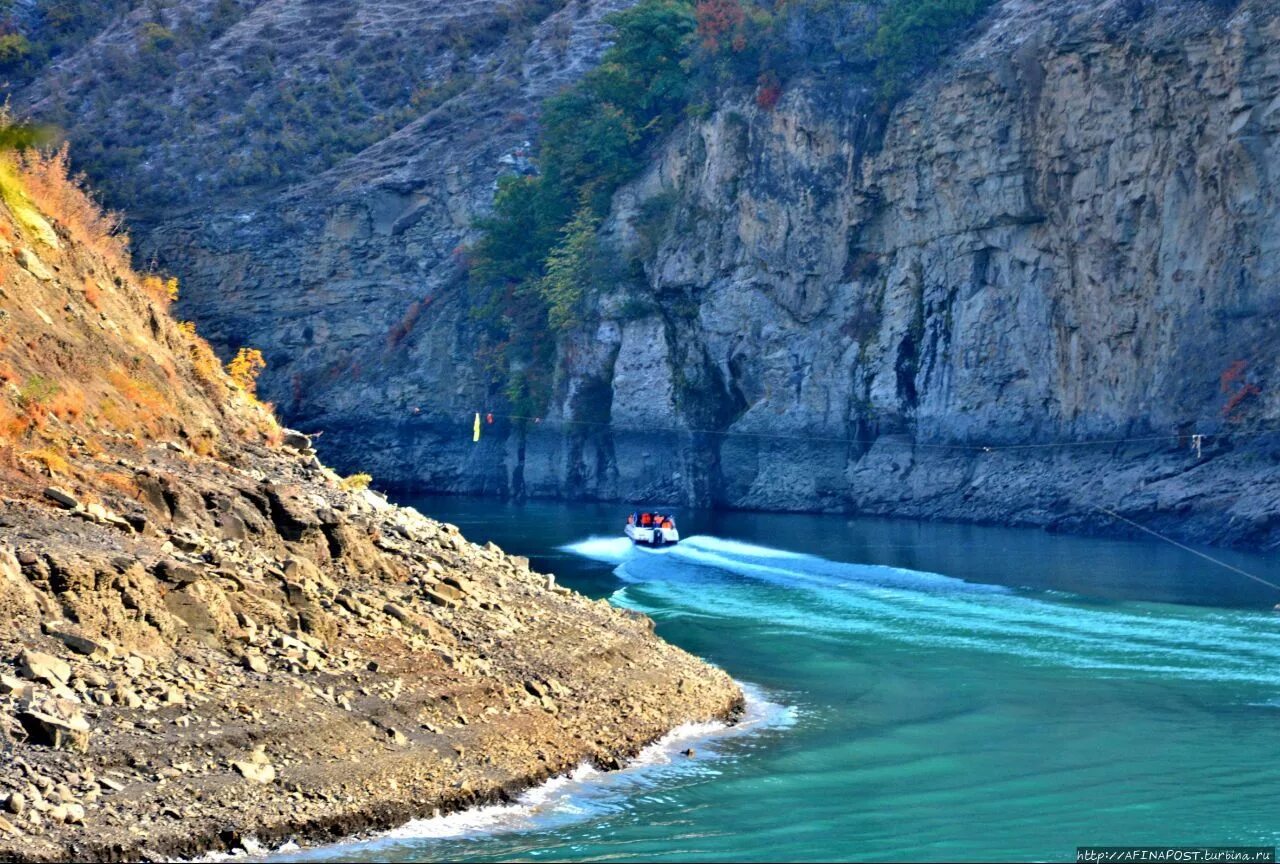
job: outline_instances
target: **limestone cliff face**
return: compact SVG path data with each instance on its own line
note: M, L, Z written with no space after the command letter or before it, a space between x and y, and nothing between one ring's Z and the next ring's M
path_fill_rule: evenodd
M1280 425L1276 363L1280 213L1273 179L1280 168L1280 14L1271 0L1001 0L961 51L885 117L861 81L834 73L793 83L771 111L744 94L676 131L645 176L620 193L602 239L620 259L640 258L643 279L595 288L583 329L560 340L555 401L539 424L513 425L478 365L459 253L501 172L527 170L536 103L595 62L603 43L602 17L627 0L559 3L530 30L459 53L446 36L487 17L477 3L426 3L416 17L391 0L366 0L335 16L314 15L292 0L253 3L221 39L233 46L275 40L301 58L402 38L387 20L410 20L414 43L440 35L439 74L461 81L459 93L365 150L306 181L250 197L193 196L185 216L150 219L138 233L146 251L184 277L184 309L220 347L262 346L270 363L262 388L293 424L319 431L323 455L346 470L370 470L381 482L456 492L661 500L740 507L841 510L1094 528L1112 525L1095 507L1113 508L1188 538L1268 545L1280 539L1277 440L1258 434ZM190 63L174 96L210 91L222 66ZM475 410L499 415L478 445L469 440ZM161 143L145 164L163 166L182 147ZM58 73L95 62L93 44Z
M400 430L358 431L377 445L376 469L448 489L667 500L738 507L841 510L1089 527L1108 522L1094 507L1114 508L1197 540L1269 544L1280 541L1280 479L1274 439L1258 434L1277 425L1276 353L1280 303L1280 198L1280 12L1270 3L1021 2L1002 3L977 40L887 118L874 117L871 100L837 79L802 81L770 112L746 99L678 132L647 175L619 196L604 241L645 261L644 284L600 287L592 323L560 344L558 403L541 425L474 447L461 432L421 443ZM586 393L612 397L604 418ZM1207 435L1197 458L1190 435Z

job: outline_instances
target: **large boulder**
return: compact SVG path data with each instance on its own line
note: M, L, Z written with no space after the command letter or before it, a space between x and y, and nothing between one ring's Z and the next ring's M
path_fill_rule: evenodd
M84 751L88 749L91 727L77 705L69 700L53 697L28 700L16 716L27 737L27 744L51 747L57 749Z
M260 765L245 761L237 761L232 763L234 769L246 779L252 782L264 785L274 782L276 772L273 766L269 764Z
M50 487L44 489L44 495L51 500L63 507L69 509L78 509L81 505L78 499L69 493L57 487Z
M321 523L317 513L318 507L299 487L285 484L265 484L263 490L269 502L272 521L283 539L294 542L299 541L312 529L318 528Z
M42 626L43 631L48 635L60 641L74 652L88 657L93 660L104 661L111 659L116 653L116 648L109 640L92 638L70 622L45 622Z
M296 451L307 451L312 449L312 440L310 436L295 430L287 429L283 430L282 445Z
M185 586L199 581L204 578L204 574L195 567L175 560L167 559L156 563L155 572L157 577L167 582L173 583L179 586Z
M464 597L464 593L452 585L440 582L424 589L423 593L428 601L438 606L447 607L457 606Z
M29 680L42 682L52 687L66 686L71 677L72 671L70 665L64 661L47 653L27 649L23 649L18 658L18 670L20 675Z
M325 533L335 558L357 572L366 573L373 572L378 569L381 558L367 527L348 522L335 522L324 525Z
M186 624L192 637L203 644L213 647L219 646L224 638L236 638L242 634L233 610L224 591L208 580L185 585L182 589L170 591L164 595L164 605L172 616Z
M236 772L251 782L266 785L271 783L275 780L276 772L265 752L264 747L260 744L250 755L246 760L232 761L232 766Z

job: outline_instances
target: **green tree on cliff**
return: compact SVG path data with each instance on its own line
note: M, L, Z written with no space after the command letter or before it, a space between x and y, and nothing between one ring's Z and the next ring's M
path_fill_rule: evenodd
M890 101L903 94L911 76L929 68L954 42L960 31L971 24L995 0L891 0L881 13L873 38L868 47L868 55L875 63L875 76L880 85L882 96Z
M563 331L580 322L580 308L594 268L596 249L596 232L600 221L590 206L584 204L563 232L560 240L551 250L546 260L545 275L537 282L539 293L548 310L548 323L553 331Z
M508 398L531 411L541 410L549 390L549 375L544 367L553 354L553 334L578 322L579 308L590 289L595 231L617 189L644 165L649 148L682 119L689 97L689 55L695 27L692 5L684 0L647 0L610 18L617 37L600 64L575 86L548 100L543 107L539 176L503 178L495 196L493 217L478 221L482 236L471 250L469 276L474 317L486 326L488 351L499 354L494 365L505 370Z
M530 412L539 413L549 392L550 371L541 367L554 358L554 339L560 332L582 322L581 309L593 288L596 227L607 214L615 192L647 166L653 147L688 115L705 109L736 89L754 88L756 106L771 111L781 94L786 75L832 63L829 53L809 53L816 36L804 29L805 14L873 21L873 26L854 29L862 40L855 51L842 44L836 52L872 84L885 108L905 92L909 82L933 63L994 0L794 0L781 4L766 0L641 0L636 5L609 18L615 38L598 67L542 105L538 176L506 177L499 182L492 216L476 223L482 234L468 255L472 314L485 328L484 352L508 390Z

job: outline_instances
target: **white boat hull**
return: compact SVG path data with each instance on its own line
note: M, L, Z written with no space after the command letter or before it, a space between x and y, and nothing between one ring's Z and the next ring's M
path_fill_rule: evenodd
M675 527L666 529L626 525L625 530L626 535L636 544L651 546L659 546L672 545L679 542L679 533Z

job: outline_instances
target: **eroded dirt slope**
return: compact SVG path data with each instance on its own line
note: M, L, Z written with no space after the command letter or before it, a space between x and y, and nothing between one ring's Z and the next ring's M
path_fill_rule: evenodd
M681 722L733 716L742 696L729 677L654 637L650 620L571 593L495 547L477 547L446 526L341 479L318 461L307 437L279 428L246 381L229 378L197 335L168 316L172 284L132 273L107 221L66 178L55 160L9 160L0 167L0 320L2 324L0 466L0 860L163 859L240 846L244 840L325 839L505 795L587 760L611 767Z

